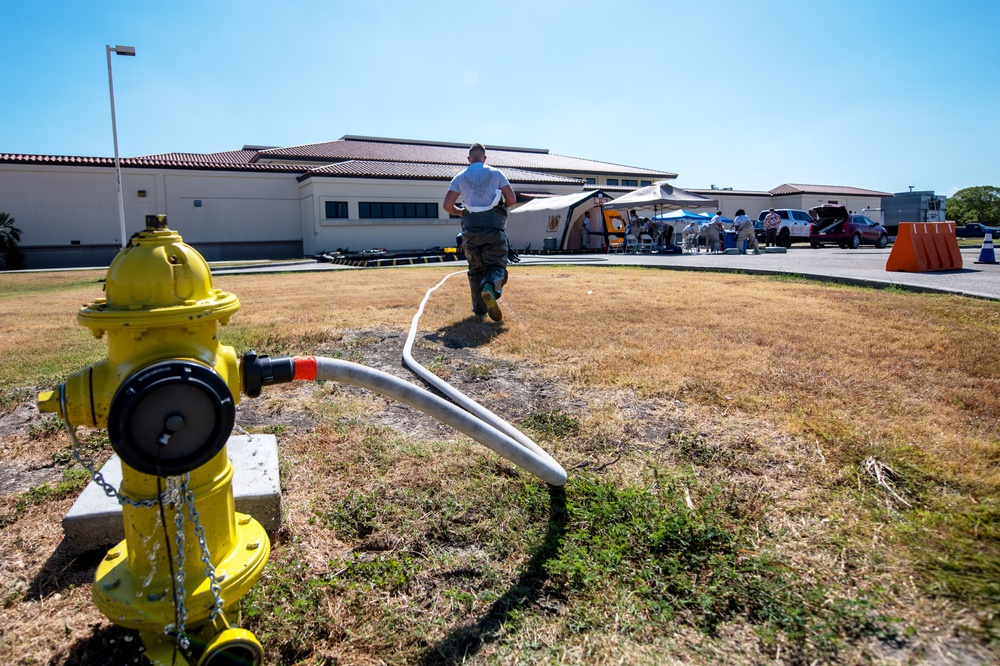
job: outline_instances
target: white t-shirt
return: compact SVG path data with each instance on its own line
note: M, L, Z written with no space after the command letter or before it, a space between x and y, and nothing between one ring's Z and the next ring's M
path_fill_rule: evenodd
M509 185L509 181L500 170L487 165L481 162L474 162L453 178L449 186L449 191L454 191L460 194L463 202L467 208L474 208L487 209L493 205L496 197L496 192Z

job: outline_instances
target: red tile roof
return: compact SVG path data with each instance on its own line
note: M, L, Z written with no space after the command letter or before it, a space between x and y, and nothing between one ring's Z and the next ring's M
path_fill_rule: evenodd
M584 186L584 191L589 191L602 190L608 192L631 192L638 188L627 186L599 185L589 184Z
M329 176L404 179L439 180L450 180L465 167L454 165L361 160L351 160L322 166L311 169L299 177L300 181L316 176ZM579 185L581 181L576 179L513 168L500 168L511 183L553 184L562 185Z
M255 164L243 162L234 162L214 161L197 154L170 154L159 156L120 158L121 166L144 168L162 168L272 172L304 172L308 170L308 166L270 163ZM39 164L50 165L114 167L114 158L108 157L62 156L19 154L5 154L0 154L0 164Z
M689 192L710 196L717 194L731 195L752 196L771 196L771 192L765 191L739 190L728 188L722 189L718 188L700 189L684 188Z
M260 151L251 149L241 149L243 150L228 151L208 154L188 153L172 153L144 156L144 159L171 161L179 161L223 163L229 164L240 163L251 163Z
M260 151L257 161L283 160L288 161L332 162L354 159L359 160L467 166L468 144L437 143L363 137L346 136L336 141L264 150ZM545 149L512 148L487 146L488 163L496 167L510 167L547 172L610 173L636 175L644 178L667 179L677 177L674 173L627 166L579 158L549 154Z
M775 196L789 194L812 194L835 195L866 196L876 196L881 197L892 196L891 193L869 190L860 188L841 186L832 186L812 185L794 184L786 183L771 190L770 194Z

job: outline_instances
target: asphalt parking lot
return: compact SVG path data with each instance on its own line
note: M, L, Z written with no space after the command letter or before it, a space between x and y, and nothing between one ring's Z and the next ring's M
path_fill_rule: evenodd
M980 255L980 248L965 248L961 250L963 269L922 273L886 272L885 267L891 248L881 249L863 247L855 250L826 247L814 249L804 245L794 245L784 253L771 253L736 255L698 253L692 254L646 254L636 255L614 254L574 254L524 255L520 265L558 264L636 265L675 270L706 271L738 271L756 274L795 274L805 277L872 286L897 286L918 291L937 293L952 293L993 300L1000 300L1000 264L975 264ZM217 275L250 272L272 272L340 270L366 270L310 260L240 266L212 266L212 272ZM445 264L461 270L465 262Z
M608 262L625 265L647 265L679 270L742 271L753 273L785 273L872 286L897 286L926 292L956 293L972 297L1000 300L1000 264L975 264L980 255L980 248L965 248L961 250L963 267L957 270L921 273L889 272L884 269L892 247L881 249L863 247L855 250L826 247L820 249L794 245L784 253L753 255L686 254L682 255L610 255Z

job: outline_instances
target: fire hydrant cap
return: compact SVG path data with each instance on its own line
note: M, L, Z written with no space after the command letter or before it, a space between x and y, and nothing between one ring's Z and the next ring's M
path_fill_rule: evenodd
M192 247L183 242L181 236L172 230L148 228L133 238L128 248L120 253L109 267L105 289L105 297L81 309L78 318L80 323L93 329L102 329L120 326L153 326L176 325L195 319L209 318L226 320L239 309L239 301L234 295L213 288L211 272L204 258Z

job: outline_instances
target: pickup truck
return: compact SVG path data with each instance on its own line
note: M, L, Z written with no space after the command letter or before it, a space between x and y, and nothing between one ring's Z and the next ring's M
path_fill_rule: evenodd
M1000 237L1000 228L986 226L979 223L968 223L963 226L956 226L956 236L962 238L984 238L988 232L994 240Z

